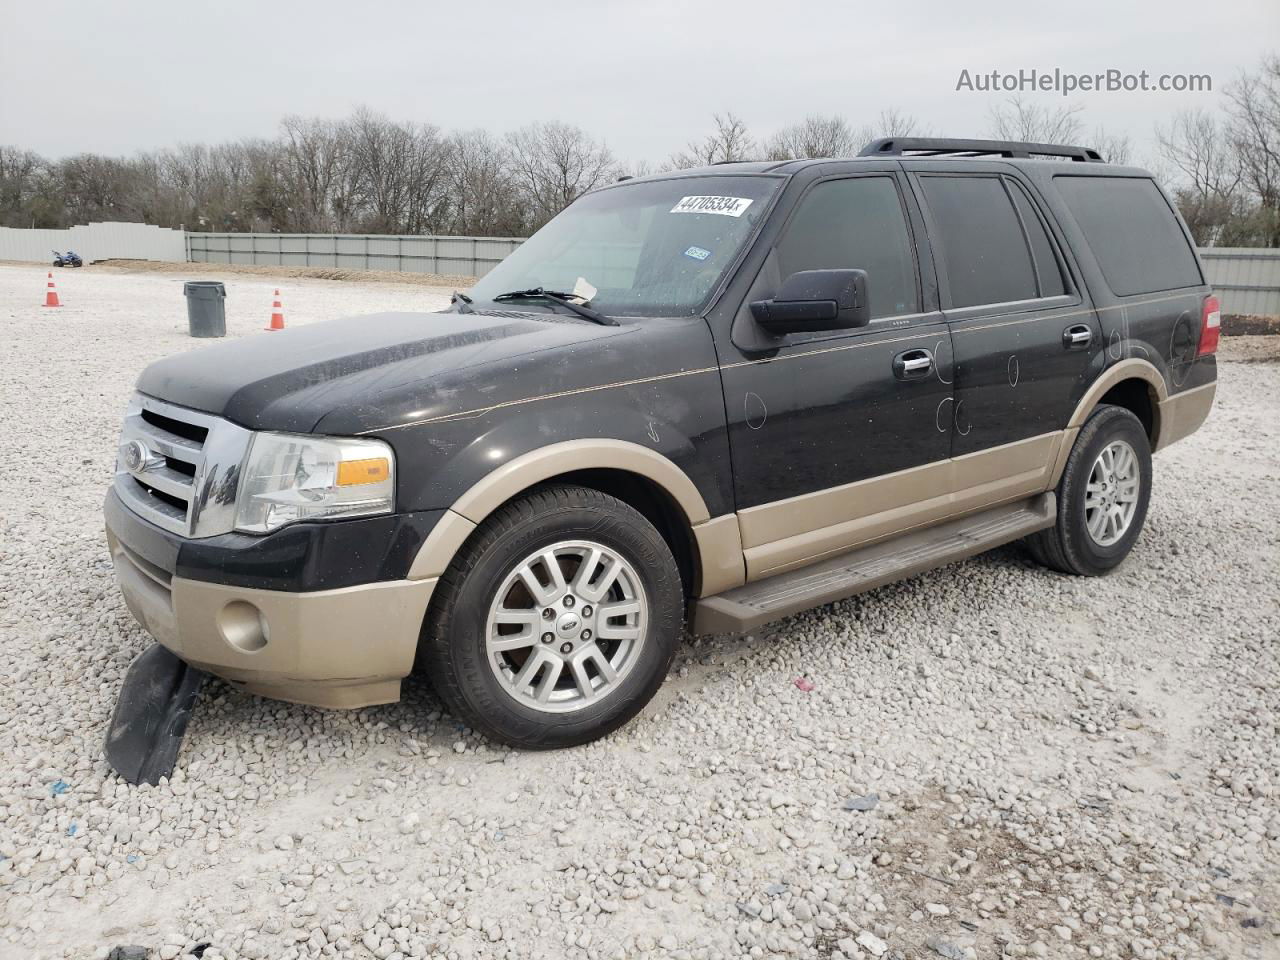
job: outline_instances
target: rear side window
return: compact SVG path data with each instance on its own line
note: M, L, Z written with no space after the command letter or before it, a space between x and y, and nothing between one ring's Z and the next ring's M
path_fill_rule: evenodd
M1050 297L1064 295L1066 290L1060 265L1043 223L1023 188L1015 182L1009 182L1009 187L1019 214L1022 219L1033 254L1040 290L1040 297Z
M951 296L951 307L962 307L1034 299L1039 295L1034 264L1015 209L1001 181L995 177L960 177L925 175L919 179L936 228Z
M861 177L819 183L805 194L776 251L783 277L799 271L818 269L861 269L866 270L872 319L919 312L914 254L896 184L890 177Z
M1200 285L1203 279L1189 243L1166 200L1151 180L1142 178L1055 176L1055 184L1088 242L1112 291L1120 297Z

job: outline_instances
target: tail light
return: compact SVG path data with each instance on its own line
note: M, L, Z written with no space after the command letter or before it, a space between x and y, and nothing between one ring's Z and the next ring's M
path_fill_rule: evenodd
M1218 347L1220 335L1220 304L1217 298L1211 295L1205 298L1203 303L1201 333L1197 353L1197 357L1216 353Z

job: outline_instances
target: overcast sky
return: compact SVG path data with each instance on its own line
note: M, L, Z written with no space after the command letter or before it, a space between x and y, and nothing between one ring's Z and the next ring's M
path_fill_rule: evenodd
M734 110L759 137L809 113L841 113L858 126L889 106L914 114L939 135L989 135L990 109L1008 95L955 91L960 72L1041 70L1209 73L1214 93L1139 93L1037 94L1041 103L1080 103L1086 125L1132 136L1143 158L1154 125L1182 107L1215 108L1240 67L1254 67L1265 52L1280 50L1280 4L1273 0L1177 0L1139 5L1116 0L1057 3L923 1L865 4L836 0L785 3L707 0L551 0L388 3L312 2L113 2L51 4L0 0L0 141L59 157L82 150L121 154L179 143L270 136L286 113L340 117L362 103L398 119L430 122L447 129L479 127L502 132L536 120L565 120L603 137L621 159L659 161L709 128L714 111Z

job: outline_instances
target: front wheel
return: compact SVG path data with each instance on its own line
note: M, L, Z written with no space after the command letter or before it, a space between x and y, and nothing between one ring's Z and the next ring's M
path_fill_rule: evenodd
M555 485L537 490L503 507L477 530L439 582L422 641L421 660L436 691L455 713L492 739L529 749L576 745L604 736L634 717L659 688L673 659L683 624L683 590L673 555L659 533L642 515L618 499L588 488Z
M1100 576L1110 571L1128 555L1142 530L1151 494L1151 453L1146 431L1132 411L1106 404L1098 408L1086 422L1074 444L1057 489L1058 515L1055 526L1026 538L1033 556L1041 563L1062 572L1086 576Z

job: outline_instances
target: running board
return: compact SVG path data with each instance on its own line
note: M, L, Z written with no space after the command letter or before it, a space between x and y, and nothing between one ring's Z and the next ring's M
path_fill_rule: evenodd
M860 593L988 550L1054 525L1056 518L1056 496L1050 492L856 550L807 567L777 575L694 602L690 620L694 634L742 633L783 617Z

